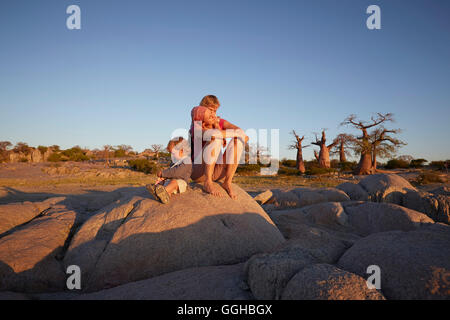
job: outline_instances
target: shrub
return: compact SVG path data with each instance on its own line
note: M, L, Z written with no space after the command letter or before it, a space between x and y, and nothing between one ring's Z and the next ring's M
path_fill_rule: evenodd
M305 173L308 175L317 175L328 174L336 172L336 169L332 168L313 167L312 167L309 168L305 170L307 171Z
M421 159L423 158L419 159L415 159L411 160L409 167L410 166L412 168L419 168L424 166L424 163L429 162L425 159Z
M296 167L296 160L286 159L282 159L281 163L280 163L282 166L294 168Z
M393 159L388 161L385 167L387 169L407 168L409 168L409 162L405 161L406 160L397 159Z
M446 162L448 166L448 163L450 163L450 160L445 160L447 161L433 161L430 163L430 167L432 167L438 170L444 170L446 169L445 166Z
M290 175L288 176L297 175L301 175L300 171L298 169L290 167L280 167L278 171L278 174L281 175Z
M357 163L355 162L340 162L338 168L343 172L350 172L354 171L357 165Z
M38 146L37 150L38 149L40 151L43 156L48 149L48 147L42 146Z
M242 175L251 174L256 174L260 172L261 166L260 164L241 164L243 165L239 165L236 171L238 173Z
M114 150L114 157L119 157L117 158L125 157L126 155L126 151L123 149L116 149L118 150Z
M62 155L66 157L67 157L68 160L73 161L84 161L89 160L89 158L85 153L79 146L76 146L69 149L67 149L61 152Z
M155 174L158 172L159 168L156 164L146 159L133 159L127 161L131 168L137 171L143 172L147 174Z
M27 161L29 160L25 157L22 157L22 159L21 157L19 161L23 163L29 162Z
M62 158L60 154L55 152L53 153L48 157L47 161L54 162L58 162L62 160Z
M425 171L427 172L422 172L417 178L416 180L418 184L440 183L445 183L445 181L438 173L431 171Z

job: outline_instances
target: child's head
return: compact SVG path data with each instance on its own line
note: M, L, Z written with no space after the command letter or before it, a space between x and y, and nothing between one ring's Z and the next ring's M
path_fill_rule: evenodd
M183 156L187 156L189 151L190 150L184 150L189 148L185 147L188 145L186 140L182 137L176 137L169 141L169 142L167 146L167 150L171 153L172 157L176 159L177 160L181 159Z
M220 107L220 103L218 99L215 95L208 95L204 97L203 98L199 105L207 108L212 110L215 113L218 108Z

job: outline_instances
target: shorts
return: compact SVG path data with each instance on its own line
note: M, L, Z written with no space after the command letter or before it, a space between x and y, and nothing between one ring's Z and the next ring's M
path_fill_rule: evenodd
M187 184L185 180L181 179L175 179L178 185L178 190L175 190L174 194L180 193L184 193L185 192L187 188ZM164 186L166 186L170 183L171 179L166 179L164 183Z

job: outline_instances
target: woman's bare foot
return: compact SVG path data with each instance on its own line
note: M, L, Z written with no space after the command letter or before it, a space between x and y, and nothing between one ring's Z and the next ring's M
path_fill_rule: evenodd
M215 185L210 181L205 181L203 187L204 191L218 197L222 197L221 193L219 191Z
M233 192L232 188L231 183L225 182L221 184L223 185L222 186L226 191L230 197L230 198L235 199L237 198L237 195Z

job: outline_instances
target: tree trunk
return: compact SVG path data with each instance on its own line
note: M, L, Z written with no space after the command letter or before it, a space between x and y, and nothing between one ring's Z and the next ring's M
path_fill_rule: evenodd
M299 172L303 174L306 170L305 169L304 163L302 155L302 148L298 148L297 151L296 167L299 171Z
M377 152L375 145L372 152L372 173L375 173L376 172L377 164L377 156L376 158Z
M323 168L330 168L330 163L329 150L327 146L323 144L321 147L319 154L319 166Z
M358 165L354 172L355 175L368 175L372 174L372 156L371 152L361 153L361 157Z
M344 148L344 144L342 141L339 148L340 162L343 163L341 162L346 162L346 160L347 162Z

